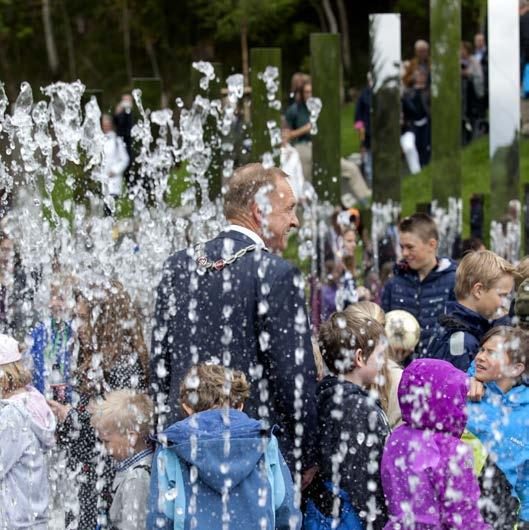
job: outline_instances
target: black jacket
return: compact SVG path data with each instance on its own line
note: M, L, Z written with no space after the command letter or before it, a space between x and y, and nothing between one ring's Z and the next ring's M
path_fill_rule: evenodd
M378 402L374 400L360 387L347 381L340 382L336 376L327 376L320 383L317 390L317 398L320 472L323 480L335 483L339 476L339 485L349 496L351 503L364 522L368 513L373 514L373 500L377 515L373 525L374 530L382 529L387 519L387 514L380 473L380 463L386 439L390 432L389 423ZM342 463L335 464L338 454ZM369 487L374 484L376 488L374 492Z
M245 373L251 385L251 394L244 411L257 419L269 419L268 424L280 427L276 432L282 452L291 469L295 458L296 423L303 425L303 434L300 438L304 467L315 464L314 441L316 427L315 390L316 380L309 325L305 304L304 283L299 271L287 261L264 250L248 252L220 270L197 271L197 259L204 256L213 262L231 256L254 243L249 237L237 231L228 231L211 240L194 256L186 250L178 252L167 261L162 279L158 287L152 345L151 384L153 392L162 392L168 396L168 424L182 417L179 406L179 389L183 376L193 364L215 359Z

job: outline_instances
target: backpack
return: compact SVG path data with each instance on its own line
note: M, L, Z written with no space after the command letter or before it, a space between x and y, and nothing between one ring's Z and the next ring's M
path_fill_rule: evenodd
M335 497L332 492L333 488L332 482L323 482L317 476L307 491L309 498L306 505L303 528L305 530L364 530L365 526L355 511L349 499L349 495L344 491L340 489L337 496L340 500L339 517L339 522L337 526L333 526L334 519L332 515L334 501Z

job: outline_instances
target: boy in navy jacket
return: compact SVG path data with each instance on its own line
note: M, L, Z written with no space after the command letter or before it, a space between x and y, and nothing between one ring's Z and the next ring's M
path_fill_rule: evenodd
M381 305L386 313L393 310L400 309L409 312L418 320L421 327L421 337L415 351L419 357L423 354L430 338L437 327L437 320L444 310L447 302L454 299L453 291L455 280L456 263L448 257L437 258L439 234L435 223L428 215L421 213L417 213L403 219L399 225L399 235L403 261L395 266L394 275L385 286L382 295Z
M513 286L514 267L504 259L489 250L467 253L457 268L455 291L457 302L448 302L444 315L439 318L440 327L430 341L425 356L445 360L461 370L467 371L478 352L481 339L497 321L509 308L509 299Z

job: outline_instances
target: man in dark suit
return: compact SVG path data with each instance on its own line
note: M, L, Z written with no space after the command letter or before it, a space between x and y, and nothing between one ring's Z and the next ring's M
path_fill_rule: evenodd
M299 226L296 211L297 202L286 174L276 168L266 169L258 163L240 167L231 178L224 200L225 215L231 225L217 237L201 246L178 252L168 259L158 290L152 346L151 383L153 390L166 396L166 420L170 423L179 418L179 387L184 374L192 364L213 360L245 372L251 383L251 395L244 409L251 416L261 419L265 428L278 425L276 433L284 456L292 471L296 468L303 470L311 468L315 461L316 414L314 396L316 383L315 366L306 309L303 278L295 267L275 253L286 248L290 230ZM310 471L304 475L306 482L311 475Z

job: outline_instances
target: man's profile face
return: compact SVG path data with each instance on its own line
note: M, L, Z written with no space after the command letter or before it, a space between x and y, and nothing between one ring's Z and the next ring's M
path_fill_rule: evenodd
M476 34L474 40L474 45L476 49L480 49L484 47L485 45L485 40L484 35L480 34Z
M306 83L303 89L303 98L304 102L308 102L307 101L311 96L312 98L312 86L310 83Z
M271 210L267 217L267 226L263 237L268 248L273 251L281 251L285 250L287 246L290 229L299 227L299 222L296 215L296 211L297 201L289 182L286 178L279 177L276 184L275 190L269 194Z

